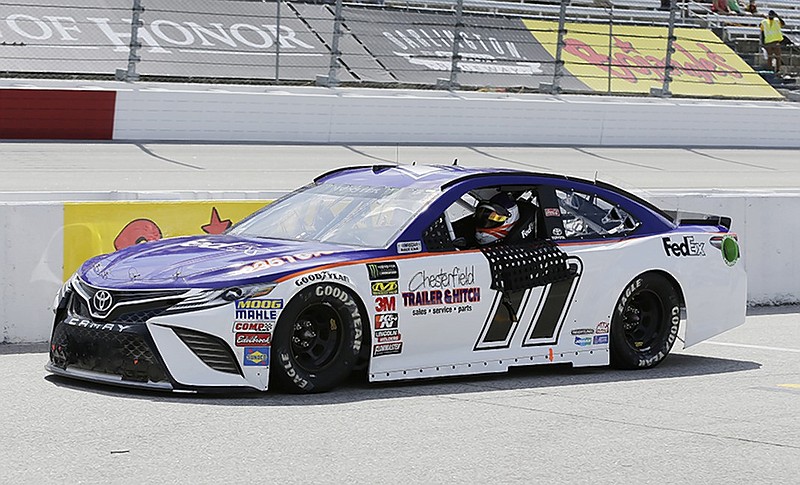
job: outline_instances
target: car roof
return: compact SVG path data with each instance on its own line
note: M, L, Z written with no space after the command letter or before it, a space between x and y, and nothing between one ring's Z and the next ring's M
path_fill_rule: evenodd
M481 168L465 167L454 165L387 165L357 166L340 168L321 175L314 180L315 184L332 182L344 184L365 185L377 185L390 187L443 188L449 187L461 180L489 176L507 175L516 176L522 175L546 177L555 177L564 179L567 177L550 174L528 172L514 169Z
M515 178L522 176L561 180L594 186L603 191L607 191L626 198L657 213L671 222L673 218L654 205L638 196L611 184L551 173L539 173L513 169L484 167L479 168L454 165L380 165L343 167L323 174L314 179L315 184L332 182L342 184L383 186L400 188L411 187L423 189L446 189L466 180L500 176L509 176L503 183L512 184Z

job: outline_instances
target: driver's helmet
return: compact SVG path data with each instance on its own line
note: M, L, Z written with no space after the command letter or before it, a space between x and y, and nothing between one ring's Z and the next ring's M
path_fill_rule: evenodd
M494 196L488 201L484 201L480 202L475 211L474 217L476 229L475 236L478 243L482 245L486 245L498 242L507 236L514 225L520 219L519 209L514 199L507 194L501 193Z

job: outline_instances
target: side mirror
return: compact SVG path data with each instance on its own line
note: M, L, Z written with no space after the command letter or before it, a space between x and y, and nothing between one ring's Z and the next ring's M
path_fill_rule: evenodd
M458 249L464 249L468 246L466 238L462 237L459 237L452 241L454 242L453 243L454 247Z

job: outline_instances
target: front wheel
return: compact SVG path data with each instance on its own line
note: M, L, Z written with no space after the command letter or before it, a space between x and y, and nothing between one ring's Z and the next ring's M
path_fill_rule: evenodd
M271 381L279 387L289 392L300 393L324 392L336 386L346 379L354 368L364 343L364 329L362 315L352 293L343 287L335 284L320 284L303 289L291 300L282 313L273 335L272 348Z
M663 276L653 273L646 273L639 276L629 283L619 298L612 317L610 343L611 366L622 369L650 368L659 364L669 353L677 337L681 316L680 296L673 285Z

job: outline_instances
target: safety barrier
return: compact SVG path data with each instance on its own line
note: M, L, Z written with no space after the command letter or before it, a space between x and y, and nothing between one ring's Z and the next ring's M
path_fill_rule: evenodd
M77 130L92 126L93 133L81 133L83 139L223 142L381 144L442 144L721 147L800 147L800 105L786 102L605 97L607 96L529 94L306 87L252 87L155 84L49 82L37 81L37 88L24 87L22 83L7 81L0 83L0 100L23 97L29 101L17 104L14 110L0 110L0 139L75 139ZM84 92L106 93L113 99L113 117L105 116L105 125L97 126L98 112L85 104Z
M193 193L183 193L184 200L157 200L159 194L139 195L151 201L37 202L26 200L0 202L0 225L6 235L6 246L0 255L0 343L47 341L53 317L52 308L54 296L62 283L83 260L95 254L150 240L190 233L213 234L275 197L275 193L248 193L245 200L223 200L228 194L198 194L202 196L211 195L213 200L192 200ZM739 235L742 246L743 261L748 273L748 300L751 305L800 303L800 264L793 254L794 243L800 236L800 225L779 223L782 215L800 213L800 192L717 191L707 192L649 191L645 196L661 207L728 215L733 218L733 230ZM76 199L79 195L62 194L68 199ZM108 199L117 199L117 194L105 194ZM162 194L165 198L174 199L176 194ZM103 194L95 194L95 200Z

